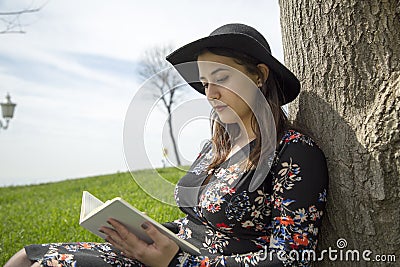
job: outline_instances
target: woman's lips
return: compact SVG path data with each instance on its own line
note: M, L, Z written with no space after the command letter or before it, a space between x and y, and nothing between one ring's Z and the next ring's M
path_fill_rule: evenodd
M226 105L218 105L220 106L215 106L214 109L219 112L223 110L228 106Z

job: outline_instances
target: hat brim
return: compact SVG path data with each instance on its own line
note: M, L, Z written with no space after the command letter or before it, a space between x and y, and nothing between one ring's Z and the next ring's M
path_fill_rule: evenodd
M283 95L282 104L286 104L294 100L300 92L300 83L296 76L275 58L270 53L264 46L255 39L248 35L237 33L229 33L210 36L199 39L181 47L170 54L166 58L171 64L175 66L177 70L180 74L194 89L203 94L206 94L202 85L198 80L198 77L193 77L193 73L198 76L197 64L190 64L180 67L177 65L184 63L197 61L197 56L200 51L206 48L215 47L228 48L242 52L255 58L266 64L276 75L280 83Z

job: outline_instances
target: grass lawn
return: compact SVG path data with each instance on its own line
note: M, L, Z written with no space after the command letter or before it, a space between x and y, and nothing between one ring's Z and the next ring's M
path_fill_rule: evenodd
M164 222L174 220L184 215L177 207L164 204L148 195L136 184L130 173L118 173L116 174L99 176L38 185L7 187L0 187L0 216L2 220L0 227L0 266L3 266L8 259L25 245L38 243L88 241L103 241L79 225L79 219L82 191L87 190L100 199L105 200L120 196L159 222ZM175 183L184 175L184 171L173 168L157 169L163 177Z

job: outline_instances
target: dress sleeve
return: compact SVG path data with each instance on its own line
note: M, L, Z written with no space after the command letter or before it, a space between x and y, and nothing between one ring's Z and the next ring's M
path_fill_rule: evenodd
M318 242L318 234L322 221L322 216L325 208L328 186L328 174L326 162L324 154L314 142L310 139L304 137L299 139L295 139L291 142L286 143L280 156L274 173L273 188L271 199L273 206L271 214L272 226L272 232L270 240L270 250L276 253L285 266L308 266L312 260L316 258L315 250Z
M286 142L278 155L275 167L271 170L273 175L271 198L271 233L269 247L257 252L225 256L219 255L214 258L210 258L206 256L195 256L179 251L171 262L169 266L267 266L309 266L315 255L318 234L322 219L323 212L325 208L328 182L328 175L325 157L323 153L311 139L294 139Z

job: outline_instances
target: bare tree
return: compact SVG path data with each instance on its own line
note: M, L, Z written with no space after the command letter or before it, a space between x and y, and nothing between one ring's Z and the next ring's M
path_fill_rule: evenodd
M364 1L352 0L330 1L294 0L280 0L281 20L286 65L297 74L302 84L302 92L297 100L289 108L291 118L308 126L327 156L330 176L330 184L327 211L321 232L320 249L328 249L359 250L359 261L325 261L319 266L386 266L388 260L393 262L395 254L398 262L400 254L400 225L399 221L400 207L400 130L400 2L395 0L381 1ZM386 263L378 263L373 257L378 254L386 254ZM369 263L362 258L362 253L367 250L371 251ZM339 238L343 238L348 242L339 244Z
M143 79L147 79L151 77L150 82L154 87L154 91L151 92L154 99L159 100L166 111L168 115L168 120L169 132L178 166L181 162L175 137L173 133L172 112L172 108L175 103L177 103L177 99L182 95L178 92L181 87L179 86L180 79L176 72L171 67L165 58L173 49L171 45L164 45L155 47L146 51L142 60L139 72L139 74Z
M0 12L0 34L19 33L21 34L26 33L23 29L24 25L21 20L22 16L26 15L30 13L34 13L39 12L42 8L44 6L42 6L38 8L28 8L16 11Z

